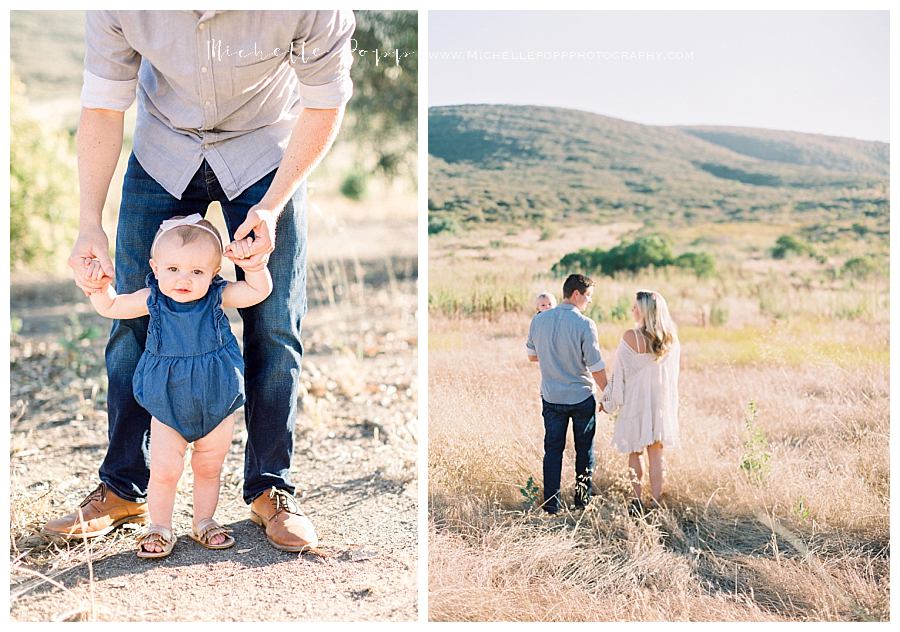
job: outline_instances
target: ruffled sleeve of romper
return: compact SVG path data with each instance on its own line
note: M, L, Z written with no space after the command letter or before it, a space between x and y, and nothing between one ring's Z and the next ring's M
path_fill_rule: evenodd
M606 387L603 392L600 400L603 406L604 411L609 414L613 414L621 407L624 402L625 396L625 355L630 349L624 348L627 346L623 339L620 343L616 356L616 360L614 369Z
M228 285L228 281L218 275L216 275L211 282L209 292L214 292L213 303L214 308L222 308L222 293L225 287Z
M159 290L158 281L154 273L150 271L145 278L145 285L150 291L147 301L148 310L151 315L155 315L154 311L158 306L158 296Z

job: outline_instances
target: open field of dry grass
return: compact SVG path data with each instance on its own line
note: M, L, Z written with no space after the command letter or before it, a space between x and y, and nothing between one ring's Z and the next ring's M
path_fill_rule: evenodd
M538 370L526 361L521 346L527 318L492 325L489 335L482 324L431 321L431 333L444 348L429 351L430 618L434 620L612 620L622 619L715 620L859 620L887 618L889 549L888 500L888 373L886 364L870 363L851 368L811 363L807 366L691 364L692 343L683 345L687 367L681 378L682 449L667 455L666 511L650 524L638 523L626 515L627 480L625 458L608 447L613 426L603 414L598 423L594 485L599 494L588 511L549 518L525 508L520 490L531 476L540 485L543 428L540 414ZM740 467L746 455L745 407L752 399L759 407L758 425L766 435L771 472L758 484ZM564 498L571 500L574 463L570 444L564 465ZM860 344L885 344L884 337Z
M889 614L889 400L887 280L877 278L865 283L803 281L803 261L783 262L776 278L766 270L774 263L757 254L719 281L702 281L661 271L635 277L597 278L595 297L601 346L608 367L615 363L614 349L629 323L601 311L642 286L658 289L668 298L683 341L680 387L681 449L666 452L665 510L644 521L628 517L626 505L630 489L625 458L609 446L614 423L605 414L598 417L593 501L586 511L565 511L553 518L534 508L527 497L530 477L540 498L543 427L540 410L539 371L523 354L531 309L497 306L469 318L443 308L442 295L472 301L473 287L484 297L508 292L526 301L545 286L558 294L557 282L545 277L550 247L533 235L531 262L506 253L503 243L482 249L482 257L464 258L448 240L432 240L430 256L429 387L429 619L436 620L592 621L601 620L751 620L755 621L888 620ZM563 499L573 502L574 454L570 437L563 468ZM759 413L748 428L748 405L753 401ZM710 325L710 308L721 309L717 326ZM472 244L488 241L469 234Z

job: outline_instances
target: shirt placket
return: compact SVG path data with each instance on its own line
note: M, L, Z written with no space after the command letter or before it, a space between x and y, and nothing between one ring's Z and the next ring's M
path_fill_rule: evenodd
M197 55L200 72L199 92L202 115L203 128L200 132L201 140L201 150L207 150L213 140L213 134L205 130L214 127L216 116L215 84L213 76L214 49L215 41L210 26L211 21L206 16L202 16L196 28Z

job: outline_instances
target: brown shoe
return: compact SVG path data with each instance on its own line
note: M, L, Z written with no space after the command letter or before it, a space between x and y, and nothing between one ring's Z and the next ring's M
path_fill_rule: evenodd
M144 524L148 518L146 502L132 502L121 498L109 489L105 483L101 484L87 496L80 506L81 518L78 510L63 517L46 522L42 530L42 534L66 538L90 538L104 535L121 525L127 523Z
M265 527L267 538L274 548L285 551L299 552L315 548L319 542L312 522L303 514L292 495L283 490L273 487L270 491L257 497L250 505L250 517L253 522Z

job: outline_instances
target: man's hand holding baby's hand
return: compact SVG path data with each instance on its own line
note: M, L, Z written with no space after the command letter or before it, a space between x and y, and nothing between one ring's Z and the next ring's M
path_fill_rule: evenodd
M106 274L100 261L96 259L88 260L84 259L85 274L85 278L94 285L99 286L98 291L105 291L107 287L114 279Z
M252 230L255 237L249 252L249 257L240 266L246 271L259 271L266 267L270 254L274 251L275 231L277 220L277 212L268 209L262 202L250 209L245 220L235 231L234 236L236 241L247 237Z
M266 267L266 262L260 264L259 261L253 258L253 250L252 245L254 241L253 237L248 237L231 242L224 250L224 255L236 265L247 271L251 272L260 270Z
M103 290L108 283L101 284L91 278L89 272L93 262L98 262L104 273L110 279L114 278L114 268L108 254L108 240L102 229L98 228L93 230L86 229L81 231L72 250L68 263L69 267L73 270L76 284L83 291L86 296Z

